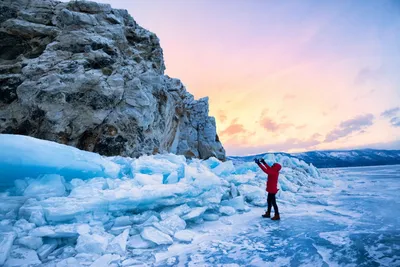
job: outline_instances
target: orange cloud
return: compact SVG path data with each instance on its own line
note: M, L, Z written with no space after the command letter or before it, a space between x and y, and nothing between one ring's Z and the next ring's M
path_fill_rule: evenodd
M225 112L226 111L220 110L219 109L217 116L218 116L218 120L222 123L223 123L227 120L227 116Z
M247 132L242 124L237 123L237 119L236 119L232 121L231 125L226 128L226 129L221 132L221 136L232 136L241 133L245 133Z
M266 117L262 118L261 117L260 125L265 129L269 131L274 132L281 131L289 128L293 126L293 124L287 123L279 123L270 118Z

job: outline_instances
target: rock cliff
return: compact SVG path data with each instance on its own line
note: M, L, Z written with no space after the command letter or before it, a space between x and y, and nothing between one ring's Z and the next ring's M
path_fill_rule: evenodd
M26 135L70 145L109 156L116 155L136 157L141 155L168 152L206 159L213 156L225 160L225 151L217 136L214 117L208 117L208 98L195 100L180 81L164 75L165 68L162 49L156 35L139 26L126 10L112 9L110 5L86 1L72 1L67 3L50 0L0 0L0 132Z

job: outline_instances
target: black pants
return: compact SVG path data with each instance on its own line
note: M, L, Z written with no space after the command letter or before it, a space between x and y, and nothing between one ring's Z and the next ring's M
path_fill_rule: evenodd
M271 212L272 205L274 208L274 210L276 214L279 214L278 205L277 207L276 198L276 194L270 193L268 193L268 199L267 197L268 204L268 208L267 212Z

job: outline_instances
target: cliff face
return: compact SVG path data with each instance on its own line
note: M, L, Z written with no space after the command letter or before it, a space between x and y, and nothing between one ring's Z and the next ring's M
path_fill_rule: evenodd
M105 155L118 155L135 157L145 154L170 152L191 157L207 158L213 156L225 160L225 151L218 139L214 118L208 116L208 99L204 98L196 101L179 80L164 75L164 64L162 51L157 36L139 26L125 10L112 9L109 5L83 1L73 1L66 3L49 0L0 0L0 133L22 134L66 144Z

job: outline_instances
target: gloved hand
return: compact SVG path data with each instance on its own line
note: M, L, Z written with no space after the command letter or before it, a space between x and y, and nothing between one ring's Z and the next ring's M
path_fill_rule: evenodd
M258 161L260 161L262 163L266 164L265 160L262 158Z
M257 165L258 164L260 163L259 160L259 159L255 158L254 161Z

